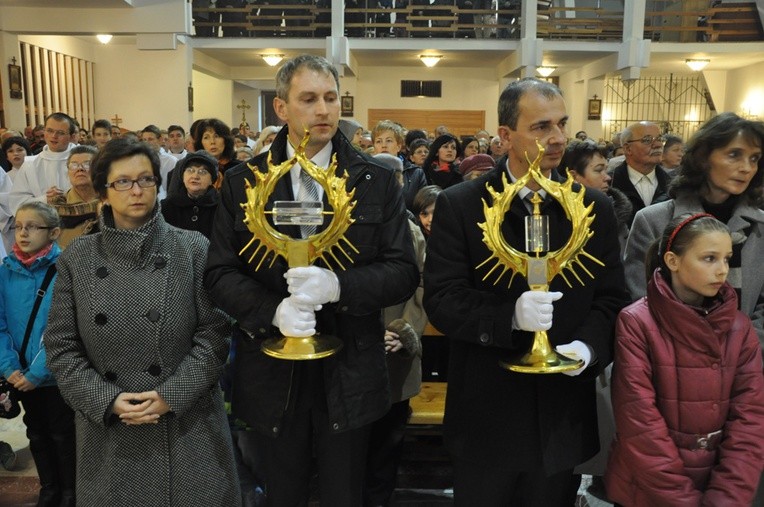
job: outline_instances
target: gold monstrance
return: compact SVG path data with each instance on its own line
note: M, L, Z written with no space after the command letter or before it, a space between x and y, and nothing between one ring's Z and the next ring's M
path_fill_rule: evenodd
M344 235L353 221L351 213L356 203L353 199L355 189L348 192L346 188L347 173L337 176L336 154L333 156L329 168L325 170L313 163L305 154L305 147L310 139L307 129L302 141L296 149L293 157L278 165L272 165L270 152L268 158L268 172L262 172L255 166L248 164L257 179L254 188L247 180L246 187L247 202L241 205L245 212L244 222L254 236L238 254L243 255L246 250L258 243L247 262L252 263L260 252L260 257L255 269L259 270L266 258L270 258L269 268L273 266L277 256L284 258L290 268L308 266L320 258L330 270L334 264L344 270L343 261L354 262L344 249L345 245L357 254L359 252ZM321 207L315 208L309 205L321 203L276 202L272 211L266 211L266 205L279 179L288 173L295 163L299 163L303 170L321 185L332 211L323 211ZM342 346L342 340L333 336L323 336L270 338L264 341L262 349L265 354L280 359L298 360L319 359L336 353ZM279 232L271 225L266 216L280 217L281 223L290 222L299 225L314 224L317 216L322 223L324 214L334 214L331 223L323 230L304 239L296 239Z
M583 256L604 267L604 264L583 249L594 232L590 228L594 219L592 202L588 207L583 204L584 194L583 188L577 192L572 190L573 178L569 172L566 182L558 183L544 176L540 169L540 163L545 151L537 141L539 153L525 175L512 184L508 183L506 174L502 174L503 192L497 192L487 184L493 205L483 201L485 222L477 224L483 232L483 241L492 253L478 268L493 262L493 266L485 276L484 281L500 266L501 270L493 284L497 284L508 271L512 272L508 286L517 274L526 277L531 290L547 291L550 283L555 276L561 275L567 284L572 287L563 270L568 269L583 286L583 282L574 269L576 265L594 279L579 258ZM532 215L526 217L526 252L520 252L510 245L501 234L502 223L512 201L520 189L524 188L531 180L537 182L540 187L561 204L572 225L572 233L566 244L558 250L549 252L547 217L540 214L539 205L541 199L534 194ZM583 361L566 357L558 353L551 347L546 331L536 331L531 351L506 361L501 361L500 365L508 370L525 373L556 373L574 370L584 365Z

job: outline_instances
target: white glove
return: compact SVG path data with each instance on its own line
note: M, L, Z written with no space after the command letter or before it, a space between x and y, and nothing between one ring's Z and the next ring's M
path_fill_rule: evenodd
M305 305L320 305L330 302L335 302L339 301L340 295L339 281L336 274L327 269L314 266L304 267L292 268L287 271L284 276L287 280L289 293L293 295L296 301Z
M564 294L560 292L532 291L526 291L517 299L512 324L513 329L517 329L532 332L549 330L552 326L553 310L553 302L560 299Z
M571 341L573 342L555 347L555 351L571 359L580 359L585 363L580 367L574 370L562 372L566 375L571 376L577 376L590 364L592 357L592 351L586 344L578 340Z
M280 331L284 336L299 337L305 337L315 335L316 320L314 311L312 306L301 304L291 297L283 299L277 308L272 322Z

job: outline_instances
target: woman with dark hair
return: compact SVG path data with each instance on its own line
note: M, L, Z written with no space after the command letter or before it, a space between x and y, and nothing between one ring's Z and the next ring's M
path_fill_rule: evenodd
M635 300L645 295L645 254L648 248L673 218L686 213L709 213L728 226L732 235L733 249L728 280L738 293L740 309L752 319L760 339L764 344L764 271L760 266L764 253L764 212L760 208L762 201L762 182L764 178L762 151L764 147L764 123L741 118L735 114L727 112L714 117L701 127L689 141L681 166L669 189L670 200L650 206L638 212L630 230L624 257L627 287Z
M625 247L629 231L628 226L632 210L632 205L627 196L620 191L610 185L612 178L607 171L606 149L600 147L592 141L574 141L567 146L559 167L563 170L570 170L575 181L587 187L602 191L610 197L614 207L618 225L618 235L622 253Z
M209 242L198 232L179 229L165 223L156 200L161 179L158 155L148 144L118 138L106 144L90 164L93 183L103 204L100 216L100 231L72 243L58 260L58 276L44 340L49 367L58 381L62 396L75 411L77 434L77 500L79 505L240 505L239 489L222 397L217 383L228 352L228 318L214 306L202 284Z
M203 120L200 122L193 133L195 143L194 145L195 151L204 150L217 159L218 163L219 178L215 181L215 188L219 189L226 171L240 163L235 156L233 136L229 127L219 119L212 118Z
M479 153L480 144L478 139L474 137L464 137L462 144L462 160L468 157Z
M463 181L462 175L458 170L458 166L455 161L462 155L461 146L457 138L450 134L444 134L434 140L429 149L428 155L424 162L423 167L428 185L436 185L444 189Z

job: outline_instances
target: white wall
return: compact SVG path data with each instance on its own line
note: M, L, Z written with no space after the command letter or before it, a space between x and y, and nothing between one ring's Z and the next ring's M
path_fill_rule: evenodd
M497 103L500 91L495 69L466 68L462 69L449 68L441 70L437 68L427 69L423 67L386 67L382 68L360 67L357 82L343 79L341 83L341 95L348 91L354 96L354 118L363 125L368 124L368 109L395 108L404 109L485 110L486 128L492 135L496 133L498 125ZM442 80L442 98L400 98L400 80Z
M762 81L762 75L764 75L764 63L759 63L745 68L729 71L727 82L726 110L756 117L760 120L764 119L764 81Z
M0 88L2 92L0 99L3 105L3 111L4 121L0 126L3 127L23 130L26 125L24 103L24 99L14 99L10 98L9 80L8 68L5 64L0 67ZM18 42L18 38L13 34L6 32L0 31L0 57L3 62L11 63L13 57L16 59L16 64L20 66L20 55Z
M169 124L178 124L187 127L191 122L191 114L188 110L187 91L191 78L191 64L186 45L180 44L176 50L138 50L135 45L96 45L95 87L96 118L110 118L117 114L124 119L120 126L132 130L140 130L150 123L165 129Z
M251 130L256 132L261 130L260 121L259 101L260 95L260 90L239 84L233 82L233 105L231 106L233 122L230 125L231 128L238 127L242 120L242 109L238 109L243 99L250 108L243 111Z
M195 70L193 71L194 105L193 120L204 118L218 118L230 127L238 125L240 117L234 118L232 113L233 93L233 81L226 79L220 79Z

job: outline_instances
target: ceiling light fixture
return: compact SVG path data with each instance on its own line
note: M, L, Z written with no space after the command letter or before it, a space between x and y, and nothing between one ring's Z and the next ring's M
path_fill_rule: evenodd
M556 69L556 67L546 66L541 66L536 69L537 73L543 77L549 77Z
M696 72L703 70L711 61L707 59L686 59L685 62L690 69Z
M97 34L96 36L97 40L103 44L107 44L112 40L113 36L110 34Z
M442 55L419 55L419 58L425 66L430 67L434 67L443 57Z
M284 54L262 54L260 55L267 64L272 67L277 65L281 62L284 57Z

